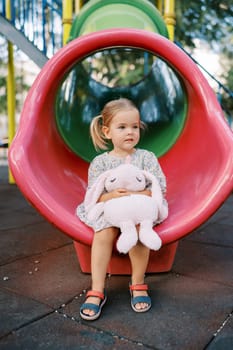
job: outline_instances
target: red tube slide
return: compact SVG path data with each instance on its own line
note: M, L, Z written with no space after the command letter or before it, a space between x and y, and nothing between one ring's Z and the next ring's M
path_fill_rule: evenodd
M161 251L152 253L147 272L166 271L170 269L175 254L176 242L206 221L221 205L232 191L233 185L233 135L225 120L214 93L198 68L184 52L167 39L157 34L142 30L130 29L111 29L88 34L75 39L63 48L48 61L34 83L26 99L18 130L9 151L9 164L16 182L23 194L45 218L74 240L81 267L84 272L90 272L90 247L93 235L92 230L79 221L75 214L75 208L83 199L86 184L88 163L72 152L60 137L55 120L55 104L57 92L62 81L74 64L94 52L111 47L129 47L140 48L161 57L178 73L186 90L188 105L185 125L178 139L169 151L159 159L167 177L168 187L167 197L170 210L169 218L155 229L160 235L164 245ZM114 253L109 269L109 273L130 273L127 257Z

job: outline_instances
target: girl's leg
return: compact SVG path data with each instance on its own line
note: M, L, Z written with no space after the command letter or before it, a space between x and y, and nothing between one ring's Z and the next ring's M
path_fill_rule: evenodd
M92 285L91 289L95 291L102 292L104 291L105 281L106 277L107 269L111 256L114 243L119 231L114 227L110 227L97 232L94 235L91 251L91 267L92 281ZM88 297L85 302L99 305L100 299L95 297ZM94 310L83 310L84 313L91 316L94 315Z
M143 284L144 282L145 273L146 271L149 259L150 249L146 247L139 242L138 243L138 244L132 248L129 252L130 262L131 260L132 274L132 285L139 284ZM133 295L134 297L139 296L146 296L148 295L146 291L133 291ZM148 307L146 306L149 306L145 303L139 303L135 305L136 309L140 310Z

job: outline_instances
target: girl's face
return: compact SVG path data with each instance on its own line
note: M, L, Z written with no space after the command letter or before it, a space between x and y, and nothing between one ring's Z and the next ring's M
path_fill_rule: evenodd
M104 126L103 129L106 138L112 141L114 152L121 154L126 154L132 151L139 141L140 137L140 118L139 113L137 109L132 108L132 109L120 111L116 113L111 122L109 127Z

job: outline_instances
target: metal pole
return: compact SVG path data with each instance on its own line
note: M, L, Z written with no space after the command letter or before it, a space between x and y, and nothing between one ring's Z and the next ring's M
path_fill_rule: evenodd
M167 26L169 35L169 39L172 41L174 41L174 37L175 21L175 0L165 0L164 11L164 19Z
M157 0L159 1L155 1L155 2L160 13L163 14L163 0Z
M62 5L62 10L63 28L63 46L66 44L69 38L70 31L72 23L72 15L73 13L72 0L63 0Z
M8 145L10 146L15 134L15 81L14 60L14 51L12 43L11 44L8 40L8 67L7 88L7 99L8 121ZM11 5L10 0L6 0L6 18L11 21ZM15 183L14 179L10 170L9 169L9 173L8 177L9 183Z
M81 0L75 0L75 14L78 14L80 11L83 5L83 1Z

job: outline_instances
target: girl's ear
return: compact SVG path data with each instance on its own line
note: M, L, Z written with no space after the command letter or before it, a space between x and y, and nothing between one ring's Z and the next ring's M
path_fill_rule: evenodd
M100 196L103 192L104 191L104 187L105 181L109 173L109 171L106 171L97 178L97 179L87 191L85 196L84 203L85 209L87 212L97 203Z
M103 126L102 129L102 131L104 135L106 138L107 139L109 139L110 141L111 137L110 131L109 127L105 126Z

